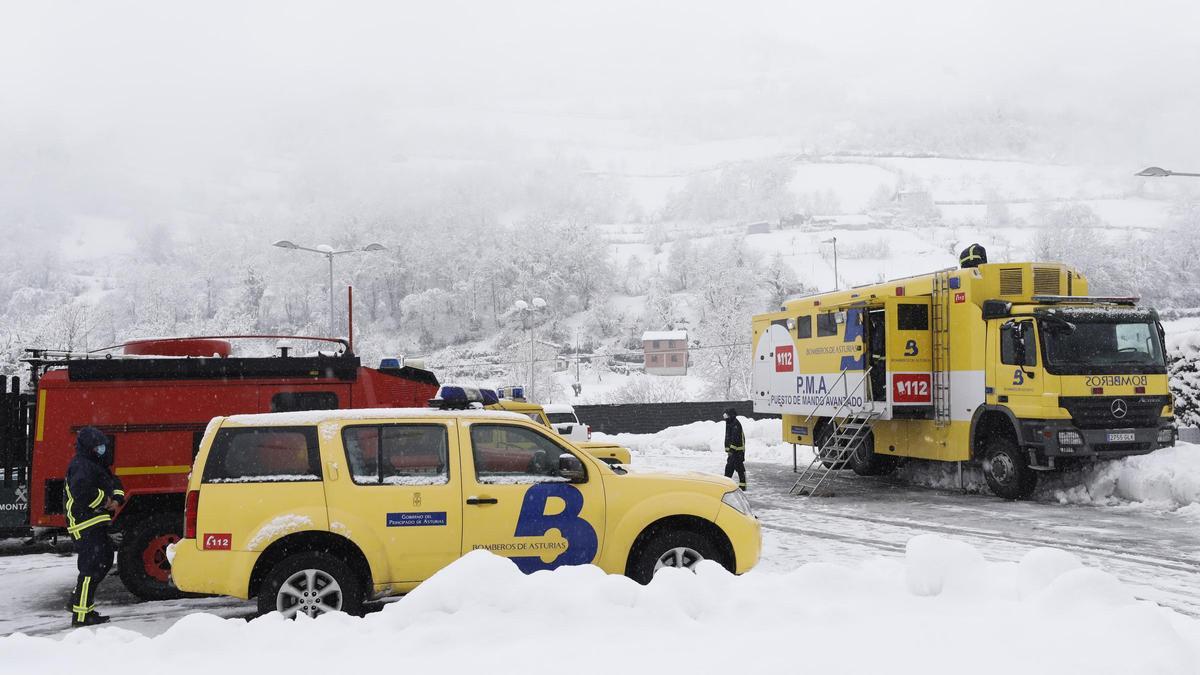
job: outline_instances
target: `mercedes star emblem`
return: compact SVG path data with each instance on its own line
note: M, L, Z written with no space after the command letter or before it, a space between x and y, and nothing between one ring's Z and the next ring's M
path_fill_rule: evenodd
M1122 399L1115 399L1111 405L1111 411L1113 416L1118 419L1124 418L1128 412L1128 407L1126 402Z

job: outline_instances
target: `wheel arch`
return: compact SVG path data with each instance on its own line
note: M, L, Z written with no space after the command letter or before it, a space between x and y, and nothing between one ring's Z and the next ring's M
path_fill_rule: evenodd
M1019 445L1020 441L1019 427L1016 417L1006 406L988 406L980 406L972 417L970 433L972 459L979 460L983 458L988 440L999 436L1007 436Z
M632 575L632 565L641 551L654 536L663 531L682 530L694 532L710 539L718 548L725 557L731 568L736 569L736 554L728 535L714 522L695 515L680 514L663 517L645 526L635 539L628 552L625 563L625 575Z
M364 593L370 596L374 583L369 563L365 555L357 545L349 539L337 534L322 531L308 530L287 535L270 544L257 559L251 572L248 584L248 597L256 596L266 576L274 566L291 555L308 552L327 553L343 561L362 580Z

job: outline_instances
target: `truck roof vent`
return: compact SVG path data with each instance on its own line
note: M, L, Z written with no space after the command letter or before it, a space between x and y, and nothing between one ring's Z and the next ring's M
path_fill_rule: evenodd
M1058 268L1050 267L1034 267L1033 273L1034 295L1061 295L1061 287L1060 272Z
M1000 268L1000 295L1016 296L1023 295L1022 268Z

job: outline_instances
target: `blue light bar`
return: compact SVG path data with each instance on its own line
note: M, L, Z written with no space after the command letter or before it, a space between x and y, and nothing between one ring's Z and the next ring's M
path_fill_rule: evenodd
M483 405L492 405L500 400L495 390L467 386L449 385L443 385L439 390L431 404L457 406L465 406L469 404L476 403Z
M390 369L401 369L401 361L397 358L385 358L380 361L379 370Z

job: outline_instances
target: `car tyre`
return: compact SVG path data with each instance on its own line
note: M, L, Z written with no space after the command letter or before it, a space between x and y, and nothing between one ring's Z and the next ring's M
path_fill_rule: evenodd
M684 567L691 569L701 560L713 560L731 571L732 563L709 537L691 530L677 529L659 530L638 547L629 567L628 576L639 583L646 584L650 582L657 570L663 567Z
M159 600L174 599L186 596L170 581L170 564L166 554L166 547L182 538L182 514L164 511L138 520L125 533L117 553L118 575L128 590L142 600Z
M1019 500L1026 499L1033 493L1038 481L1037 473L1029 467L1028 462L1015 441L1008 437L999 437L990 440L987 444L983 464L985 478L992 492L998 496L1010 500Z
M258 592L258 609L260 614L267 614L278 610L288 618L294 618L299 612L314 617L334 611L340 611L353 615L361 615L364 595L362 582L343 561L328 554L309 552L292 555L277 563L267 574Z

